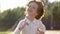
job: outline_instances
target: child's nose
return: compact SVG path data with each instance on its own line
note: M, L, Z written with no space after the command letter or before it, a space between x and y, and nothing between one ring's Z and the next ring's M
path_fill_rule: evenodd
M30 7L29 6L28 11L31 11L33 9Z

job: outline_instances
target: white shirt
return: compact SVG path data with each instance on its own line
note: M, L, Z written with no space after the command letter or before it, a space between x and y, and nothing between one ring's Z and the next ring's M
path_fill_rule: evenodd
M22 34L20 33L25 34L36 34L37 32L37 28L39 27L43 33L44 31L45 33L45 29L46 29L42 22L39 20L35 19L31 22L27 17L24 17L26 18L20 21L15 30L13 33L14 34ZM25 22L22 21L25 21L26 20L27 23L29 23L28 27L27 25L24 27L22 31L19 30L20 26Z

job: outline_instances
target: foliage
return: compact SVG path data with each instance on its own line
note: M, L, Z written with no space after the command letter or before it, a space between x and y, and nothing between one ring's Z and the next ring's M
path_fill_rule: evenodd
M24 15L25 8L21 7L22 8L18 7L13 9L8 9L1 13L0 14L0 31L3 30L1 31L6 30L12 27L16 22L16 20L17 22L19 18L23 16ZM21 15L22 15L22 16L21 16Z

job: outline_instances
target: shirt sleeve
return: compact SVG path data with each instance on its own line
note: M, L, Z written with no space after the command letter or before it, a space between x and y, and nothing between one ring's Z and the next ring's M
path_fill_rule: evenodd
M46 31L46 27L45 26L42 22L43 21L40 21L39 26L39 27L43 33L44 32Z
M23 21L20 21L17 26L13 33L14 34L20 34L20 32L19 28L23 23Z

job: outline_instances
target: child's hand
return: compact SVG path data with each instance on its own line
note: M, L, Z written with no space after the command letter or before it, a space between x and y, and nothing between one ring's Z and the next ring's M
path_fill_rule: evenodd
M27 25L29 25L26 21L26 19L19 29L20 30L21 30Z
M41 28L37 28L37 33L35 34L44 34L41 30Z

